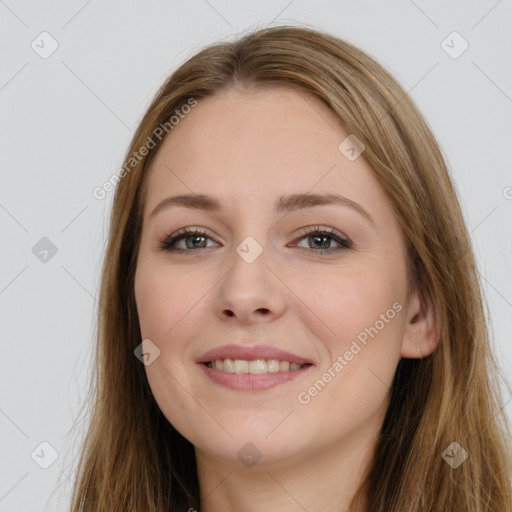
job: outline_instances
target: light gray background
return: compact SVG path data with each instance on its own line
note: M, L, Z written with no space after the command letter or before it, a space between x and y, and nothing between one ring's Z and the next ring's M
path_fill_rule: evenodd
M77 440L87 423L78 408L85 394L95 333L99 276L112 193L100 202L91 193L118 169L138 121L160 84L179 64L203 46L225 36L266 24L308 24L344 38L366 51L389 69L416 101L441 144L459 193L474 244L492 321L494 350L508 380L512 374L510 323L512 308L512 187L511 157L512 75L510 60L512 45L512 0L434 1L275 1L193 0L189 2L97 0L45 1L0 0L0 155L1 159L0 222L2 237L0 277L0 297L2 353L0 379L0 512L67 510L78 446ZM468 50L453 59L440 44L455 30L470 44ZM59 251L44 264L31 251L42 237L48 237ZM45 30L58 42L58 49L45 60L31 48L32 41L48 50L51 41L37 36ZM44 440L58 452L58 459L47 469L42 469L30 456L40 462L52 455ZM461 42L451 36L445 44L458 53ZM508 402L507 413L512 418L512 402Z

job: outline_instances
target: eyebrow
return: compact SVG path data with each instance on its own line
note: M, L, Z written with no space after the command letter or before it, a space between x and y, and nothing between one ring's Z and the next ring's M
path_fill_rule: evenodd
M374 221L368 212L358 203L344 196L335 194L298 193L282 196L278 199L274 207L274 213L285 213L313 207L328 205L335 205L349 207L356 211L364 217L375 227ZM214 212L223 209L222 205L218 199L214 197L202 194L183 194L165 198L154 208L150 215L151 218L161 211L171 207L181 207L198 210Z

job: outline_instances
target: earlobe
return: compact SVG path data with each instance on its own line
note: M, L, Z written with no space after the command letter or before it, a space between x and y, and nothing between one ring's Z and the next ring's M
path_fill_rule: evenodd
M434 352L438 345L440 340L438 321L438 317L434 302L418 290L412 293L406 313L407 315L401 349L401 356L404 358L421 358L429 355Z

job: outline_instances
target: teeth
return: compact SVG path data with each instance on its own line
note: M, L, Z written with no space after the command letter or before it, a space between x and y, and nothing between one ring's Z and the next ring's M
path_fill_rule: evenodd
M250 361L249 364L249 373L254 374L258 374L267 373L267 364L265 360L259 359L258 360Z
M259 359L250 361L244 360L237 360L227 359L223 360L220 359L206 363L208 367L221 371L240 374L248 373L253 374L275 373L281 371L295 371L300 369L305 366L297 363L291 363L288 361L281 361L274 359L269 360Z
M287 361L280 361L279 366L280 371L288 371L290 368L290 363Z
M267 371L270 372L277 372L281 369L280 368L279 360L273 359L267 361Z
M234 360L234 373L240 374L245 373L249 373L249 362L244 360ZM217 366L217 362L221 364L223 370L223 364L222 360L219 360L215 361L215 366L218 370Z

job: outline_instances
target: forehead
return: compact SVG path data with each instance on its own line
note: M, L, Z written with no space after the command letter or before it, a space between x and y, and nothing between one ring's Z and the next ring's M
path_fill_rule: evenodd
M373 209L385 208L386 199L369 165L362 156L353 161L348 160L338 147L348 134L328 107L315 97L282 86L253 92L230 91L211 97L199 100L197 106L175 126L162 144L151 166L146 201L145 215L161 200L172 193L192 193L215 195L230 204L255 202L273 204L275 197L285 194L308 192L325 193L334 192L349 196L356 201L374 204ZM377 217L385 212L374 211Z

